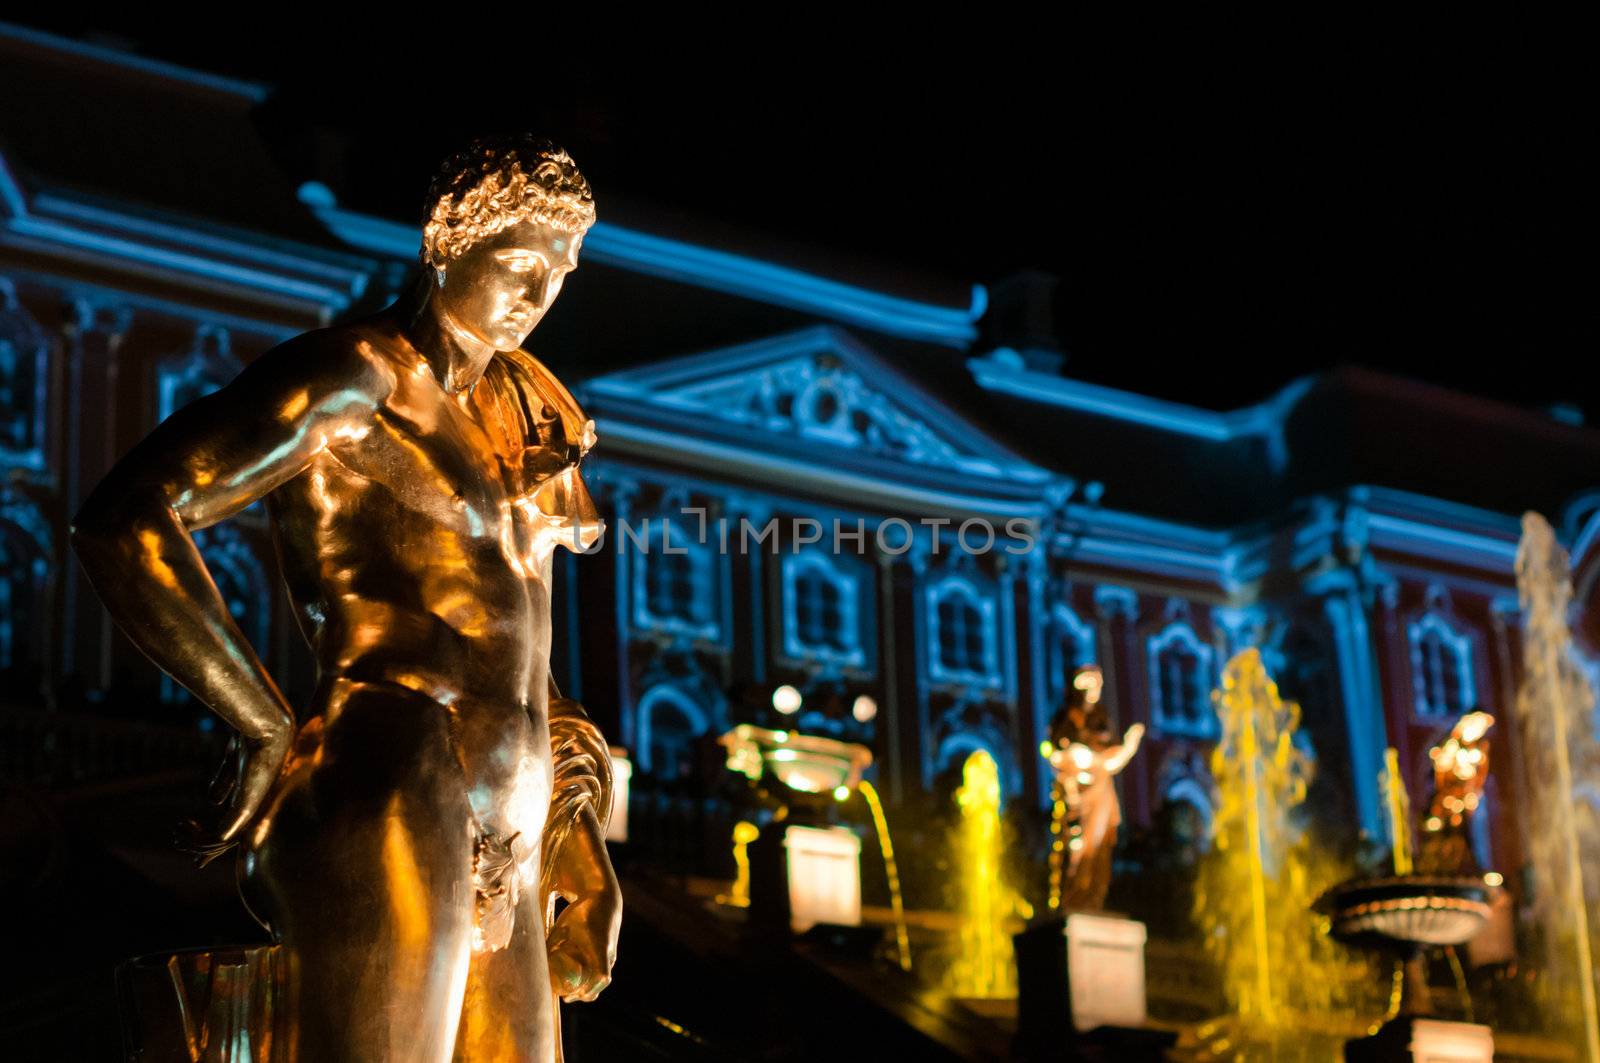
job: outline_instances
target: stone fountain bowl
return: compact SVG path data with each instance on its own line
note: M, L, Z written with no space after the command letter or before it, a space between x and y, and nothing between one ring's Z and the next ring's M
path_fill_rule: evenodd
M1386 878L1350 880L1332 888L1317 901L1315 908L1330 918L1330 936L1353 944L1383 942L1419 947L1461 945L1473 938L1490 915L1489 888L1480 877L1405 875Z
M872 762L871 752L864 746L824 736L766 729L749 724L740 724L722 736L719 741L728 751L726 766L756 780L766 773L799 793L814 794L830 793L840 786L852 789L859 783L862 773Z

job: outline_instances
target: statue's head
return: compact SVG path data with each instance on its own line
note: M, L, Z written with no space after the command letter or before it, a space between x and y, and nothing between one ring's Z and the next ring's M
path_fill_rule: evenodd
M566 274L576 267L582 238L596 217L589 186L567 153L549 141L527 135L480 138L445 162L431 184L425 205L421 256L424 266L432 270L436 304L453 327L502 352L519 348L557 297Z
M1095 664L1083 664L1073 671L1070 687L1067 693L1067 706L1087 708L1096 705L1100 700L1104 683L1102 670Z

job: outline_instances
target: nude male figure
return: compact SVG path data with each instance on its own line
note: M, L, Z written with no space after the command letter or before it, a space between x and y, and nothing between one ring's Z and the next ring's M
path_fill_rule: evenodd
M595 216L590 189L566 153L547 142L521 137L481 141L447 162L428 194L421 278L393 307L362 321L306 334L267 352L226 388L175 413L127 456L89 498L73 527L74 546L114 619L146 654L240 732L244 751L230 805L208 853L239 845L242 892L288 955L291 1044L272 1058L318 1061L554 1060L560 1048L556 997L591 1000L610 979L622 901L602 840L610 773L603 742L577 706L554 695L549 677L551 556L558 545L585 550L601 529L578 469L594 430L556 379L519 348L556 298ZM296 616L320 666L312 704L290 707L229 615L190 535L264 498ZM546 935L557 894L569 902Z

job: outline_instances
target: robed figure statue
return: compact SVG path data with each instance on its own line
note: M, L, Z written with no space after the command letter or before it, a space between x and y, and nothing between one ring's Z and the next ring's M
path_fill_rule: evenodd
M1075 670L1064 704L1051 723L1047 755L1055 774L1049 901L1049 908L1095 912L1102 910L1111 884L1112 856L1122 818L1114 781L1138 749L1145 728L1133 724L1119 742L1113 734L1101 698L1104 677L1096 665L1084 665Z
M575 267L595 210L589 186L565 152L546 141L517 136L479 141L443 165L427 196L418 282L397 303L369 318L299 336L262 355L225 388L174 413L116 466L76 516L72 538L90 578L119 626L152 660L238 731L240 755L214 829L197 828L196 845L207 858L237 847L243 897L279 945L259 968L275 987L239 986L272 1017L218 1058L360 1061L551 1060L559 1055L558 998L591 999L610 980L622 900L602 839L611 786L606 746L577 704L560 699L549 677L552 551L586 550L601 530L579 469L596 435L570 394L541 363L520 349ZM294 613L318 663L318 685L308 704L289 705L230 615L191 535L264 498Z

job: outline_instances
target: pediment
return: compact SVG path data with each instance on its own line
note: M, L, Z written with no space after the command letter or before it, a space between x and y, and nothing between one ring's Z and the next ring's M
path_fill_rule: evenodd
M650 419L652 413L681 431L686 424L760 445L764 443L815 456L818 463L861 458L983 477L1031 481L1046 479L1049 475L998 443L864 345L839 329L819 326L760 341L673 360L592 380L581 390L600 415L624 406L632 419Z

